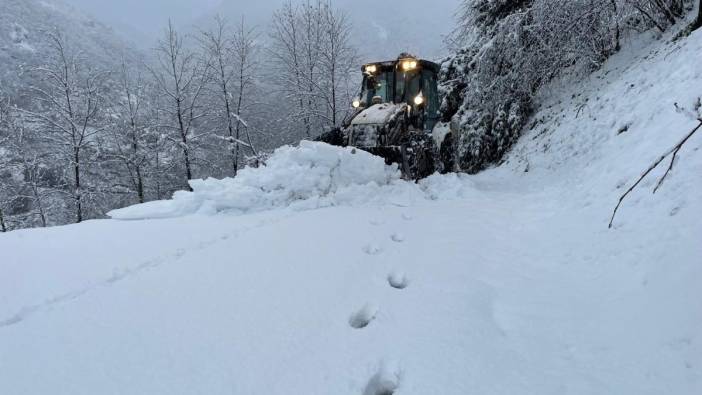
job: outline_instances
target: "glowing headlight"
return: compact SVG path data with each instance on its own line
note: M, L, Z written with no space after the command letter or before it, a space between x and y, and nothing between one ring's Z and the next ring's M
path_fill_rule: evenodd
M424 98L422 93L420 92L414 99L414 104L418 106L423 104L424 102Z
M361 104L360 100L358 99L354 99L352 103L352 106L355 108L359 108Z
M368 74L373 74L377 72L377 66L373 64L374 65L369 65L365 66L365 72Z
M409 60L404 60L401 62L401 66L404 71L407 71L416 69L418 64L416 60L415 60L407 59Z

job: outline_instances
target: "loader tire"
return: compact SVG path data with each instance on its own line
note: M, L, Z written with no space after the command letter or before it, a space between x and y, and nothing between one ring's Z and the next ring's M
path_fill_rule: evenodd
M454 171L455 167L454 151L453 142L453 137L451 133L450 133L445 136L438 150L437 157L437 166L440 173L445 174Z
M405 179L412 180L419 180L425 178L434 173L435 169L434 158L434 150L433 139L425 135L417 133L412 133L406 144L403 144L401 149L402 155L402 159L401 168Z

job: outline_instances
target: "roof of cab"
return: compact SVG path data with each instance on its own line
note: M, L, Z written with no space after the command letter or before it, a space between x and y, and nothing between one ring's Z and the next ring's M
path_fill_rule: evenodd
M377 65L383 68L395 67L397 63L406 58L398 58L398 59L386 61L372 62L362 65L361 70L362 72L365 71L365 66L370 65ZM437 63L430 61L416 58L422 69L429 69L437 73L440 71L440 67Z

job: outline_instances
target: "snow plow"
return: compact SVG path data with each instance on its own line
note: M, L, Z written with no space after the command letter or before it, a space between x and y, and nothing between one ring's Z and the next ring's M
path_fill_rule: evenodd
M432 131L439 122L439 101L437 85L439 65L407 54L402 54L395 60L369 63L362 66L363 79L360 93L353 101L352 105L354 110L344 121L341 126L319 136L316 140L339 146L352 146L384 158L387 164L397 163L405 179L416 180L426 177L437 170L435 158L438 154L437 146L432 137Z

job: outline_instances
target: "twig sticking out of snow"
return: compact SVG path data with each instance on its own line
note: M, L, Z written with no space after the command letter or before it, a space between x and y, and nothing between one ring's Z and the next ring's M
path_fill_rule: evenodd
M671 160L666 171L659 180L653 191L654 194L659 188L672 169L674 165L677 153L688 140L694 134L702 127L702 116L696 119L700 123L673 147L656 160L639 178L620 198L612 214L608 227L612 228L614 219L618 210L626 196L636 188L644 178L662 162L667 157L672 154Z

